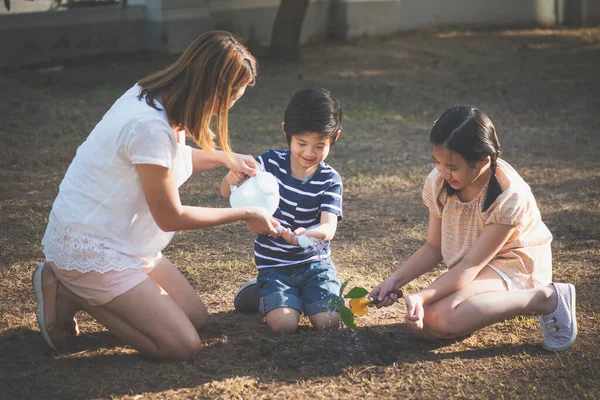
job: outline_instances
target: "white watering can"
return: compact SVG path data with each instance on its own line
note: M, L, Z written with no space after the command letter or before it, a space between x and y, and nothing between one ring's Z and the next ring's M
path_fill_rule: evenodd
M280 198L279 195L279 186L276 177L268 172L261 171L255 176L251 177L239 186L231 185L230 203L232 208L236 208L249 206L256 207L260 207L264 209L270 214L274 214L278 207Z
M256 207L260 207L266 210L269 214L273 215L279 206L279 186L276 177L269 172L261 171L254 176L249 178L239 186L231 185L230 204L232 208L247 207L247 206ZM314 240L307 236L297 236L298 243L302 248L307 248L313 245ZM279 225L275 229L280 232L283 228Z

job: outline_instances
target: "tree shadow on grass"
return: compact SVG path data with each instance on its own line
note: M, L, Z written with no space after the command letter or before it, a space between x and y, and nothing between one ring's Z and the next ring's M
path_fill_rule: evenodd
M472 359L484 359L508 354L541 353L539 346L530 344L507 345L455 352L438 351L456 342L455 340L426 343L418 341L409 334L404 324L369 327L361 327L355 330L343 329L318 333L306 325L301 326L296 334L278 335L271 332L259 315L246 315L228 311L213 314L208 328L201 334L205 347L195 360L184 362L158 362L140 355L126 347L106 331L81 335L70 339L66 351L59 354L48 351L39 332L30 330L14 330L0 337L0 350L3 355L0 365L0 374L4 377L2 393L10 398L32 398L43 397L74 398L105 397L180 390L194 388L212 382L243 377L254 378L262 383L275 382L292 382L321 377L334 377L342 375L347 368L366 366L387 366L457 358Z

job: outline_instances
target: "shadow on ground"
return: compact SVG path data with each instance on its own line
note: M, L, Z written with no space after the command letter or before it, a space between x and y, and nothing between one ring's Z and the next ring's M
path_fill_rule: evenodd
M195 361L168 363L156 362L122 348L120 342L107 332L87 333L75 338L70 338L67 348L60 355L48 350L39 332L30 330L6 332L0 339L0 349L5 367L11 366L10 370L3 368L4 384L3 396L10 398L40 398L50 393L57 398L73 398L106 397L181 390L231 378L250 377L264 384L275 382L293 382L306 379L337 377L349 368L396 366L400 369L405 365L456 359L482 359L521 354L538 355L542 352L537 344L508 344L481 349L454 351L438 351L457 341L442 341L434 343L420 342L409 336L403 324L360 328L354 331L346 329L329 332L317 332L303 325L296 334L281 336L270 332L259 315L247 315L230 312L212 314L209 328L201 334L206 347ZM87 378L94 371L103 376L104 386Z

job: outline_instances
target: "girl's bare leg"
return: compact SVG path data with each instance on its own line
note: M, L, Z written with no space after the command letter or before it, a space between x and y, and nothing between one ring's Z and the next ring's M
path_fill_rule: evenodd
M432 304L425 307L425 316L424 320L425 332L420 332L422 337L428 339L453 338L465 335L498 322L524 314L546 314L552 312L557 306L557 296L552 286L512 291L508 291L503 280L496 271L489 267L484 267L475 280L464 288Z

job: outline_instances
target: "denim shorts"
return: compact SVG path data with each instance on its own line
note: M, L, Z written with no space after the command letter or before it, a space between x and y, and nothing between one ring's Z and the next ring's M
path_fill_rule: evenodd
M336 307L331 306L326 300L339 296L340 285L333 262L329 259L296 266L259 268L257 282L262 285L259 309L264 315L274 309L284 307L292 308L308 316L327 311L336 311Z

